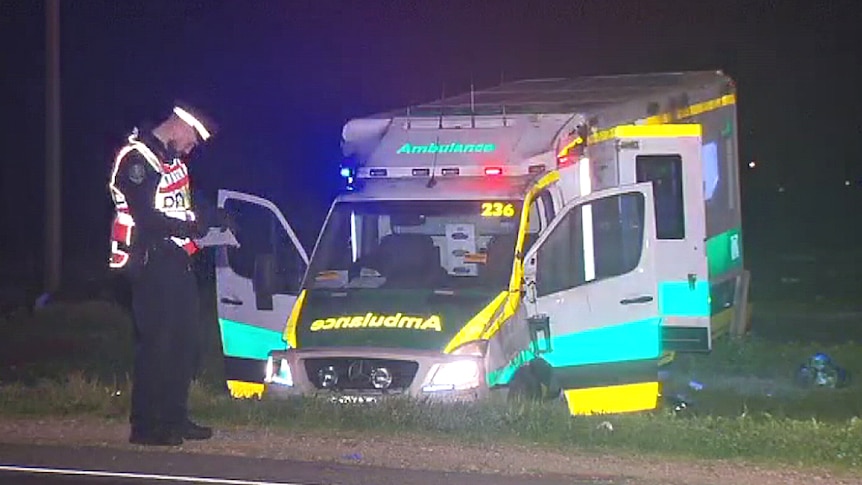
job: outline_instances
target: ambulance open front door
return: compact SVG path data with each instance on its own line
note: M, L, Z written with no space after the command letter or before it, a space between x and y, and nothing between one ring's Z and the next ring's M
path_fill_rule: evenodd
M638 184L601 190L567 204L525 257L526 308L531 321L546 319L550 339L536 347L545 349L537 355L551 365L555 386L563 389L571 414L614 413L654 409L658 398L658 360L661 351L660 320L655 269L655 226L651 184Z
M236 219L238 247L218 247L216 261L216 283L218 316L225 362L225 376L228 387L234 397L260 396L263 391L266 360L272 350L283 350L287 345L283 337L286 322L299 294L302 280L310 259L292 228L279 209L270 201L253 195L221 189L218 193L218 206L225 209Z

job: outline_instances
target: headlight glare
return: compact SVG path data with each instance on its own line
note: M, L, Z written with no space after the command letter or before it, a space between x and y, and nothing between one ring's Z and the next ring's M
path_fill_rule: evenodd
M273 383L290 387L294 386L291 370L287 359L283 358L277 359L279 360L278 369L275 368L275 359L270 355L267 360L264 381L267 383Z
M427 385L423 386L423 391L427 392L431 392L451 390L463 390L475 388L479 386L479 382L480 370L478 360L461 360L433 365L431 372L431 378Z

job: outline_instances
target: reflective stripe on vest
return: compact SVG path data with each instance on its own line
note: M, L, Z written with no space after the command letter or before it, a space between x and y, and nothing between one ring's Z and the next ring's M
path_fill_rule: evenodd
M111 230L111 254L109 262L109 268L121 268L128 264L135 222L130 213L126 198L116 185L116 178L122 161L131 151L136 150L146 159L148 163L161 177L153 202L155 209L169 217L184 220L194 220L194 214L191 210L190 188L187 169L184 163L178 159L173 165L162 164L156 154L132 135L128 139L128 144L121 149L115 158L108 187L115 206L115 213ZM189 254L194 254L199 248L190 238L171 237L170 239Z

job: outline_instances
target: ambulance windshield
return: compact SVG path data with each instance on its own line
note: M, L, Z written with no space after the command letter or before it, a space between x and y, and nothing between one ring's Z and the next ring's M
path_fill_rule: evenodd
M511 273L521 212L522 201L513 200L463 201L439 200L382 201L340 202L335 206L322 232L320 242L313 256L306 286L313 288L321 288L474 289L500 290L507 286Z

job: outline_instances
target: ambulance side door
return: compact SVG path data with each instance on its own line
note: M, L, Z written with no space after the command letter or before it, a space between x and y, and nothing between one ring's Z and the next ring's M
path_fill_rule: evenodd
M231 382L263 383L265 361L272 350L285 349L287 345L283 337L286 322L299 294L302 279L308 266L308 255L288 222L276 205L258 196L229 190L218 190L218 206L227 210L236 222L236 237L239 247L218 247L216 258L216 278L217 306L225 364L226 379L230 387Z
M654 212L656 220L656 272L659 284L659 305L663 320L664 351L706 351L711 348L710 307L710 278L707 259L706 224L706 200L715 188L712 182L716 178L710 173L715 167L705 167L702 158L701 126L697 124L633 126L620 131L617 142L620 184L652 183L655 202Z
M649 378L648 372L657 372L657 361L660 350L660 334L655 271L654 218L652 212L652 189L650 184L638 184L598 191L567 204L525 257L526 310L530 317L547 317L549 326L546 338L536 344L543 350L539 356L551 365L562 389L596 387L627 383L626 379Z

